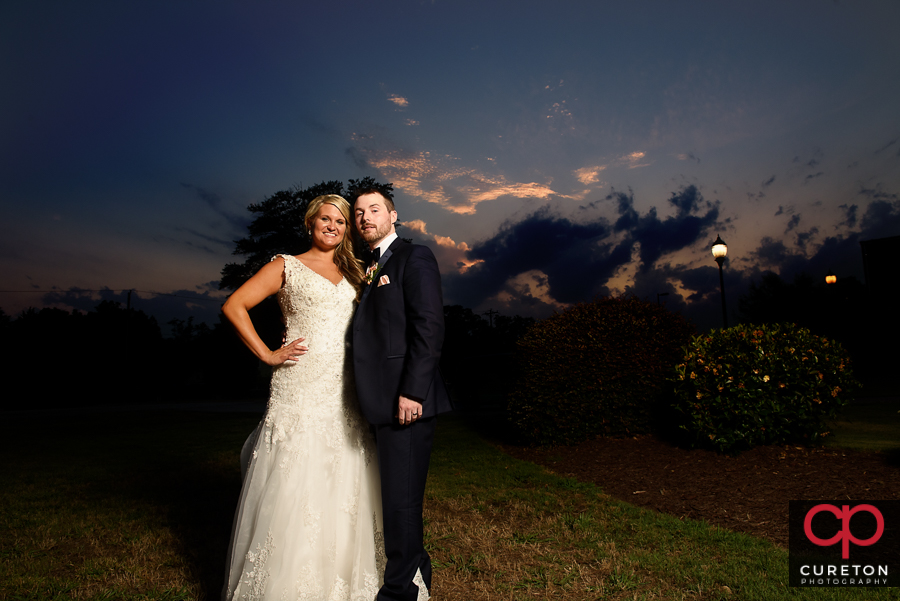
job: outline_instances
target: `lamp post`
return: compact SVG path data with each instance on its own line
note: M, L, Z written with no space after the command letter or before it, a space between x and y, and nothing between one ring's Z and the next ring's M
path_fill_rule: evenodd
M668 296L669 294L668 292L665 292L661 293L657 293L657 303L659 307L661 305L660 301L660 297Z
M727 316L725 295L724 288L723 265L727 252L727 246L721 239L719 235L712 245L711 250L715 260L718 264L719 269L721 302L722 306L723 328L727 328Z
M829 270L825 277L825 280L827 284L835 284L837 280L836 276L832 271L830 268Z

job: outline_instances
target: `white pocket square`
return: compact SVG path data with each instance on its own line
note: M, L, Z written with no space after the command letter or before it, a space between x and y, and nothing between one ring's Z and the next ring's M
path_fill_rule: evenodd
M379 278L377 286L379 287L385 285L390 284L390 281L388 276L387 275L383 275Z

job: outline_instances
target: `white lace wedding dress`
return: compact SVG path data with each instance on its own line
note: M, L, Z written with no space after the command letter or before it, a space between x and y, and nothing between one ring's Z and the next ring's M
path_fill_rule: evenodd
M377 458L370 430L358 411L349 345L349 330L355 308L355 289L346 279L335 285L293 257L278 255L285 260L285 284L277 297L287 322L287 341L304 336L310 351L296 362L274 368L270 399L265 416L245 447L251 450L235 520L224 596L226 600L258 600L373 601L382 582L385 561Z

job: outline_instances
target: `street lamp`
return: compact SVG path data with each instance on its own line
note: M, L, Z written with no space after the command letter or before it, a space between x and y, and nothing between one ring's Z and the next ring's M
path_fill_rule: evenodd
M720 290L722 307L723 327L727 329L727 316L725 295L724 288L724 280L722 267L727 253L727 246L721 239L719 235L712 245L711 250L715 260L718 264L720 280Z
M837 280L836 276L832 271L830 268L828 272L826 275L825 280L827 284L835 284Z

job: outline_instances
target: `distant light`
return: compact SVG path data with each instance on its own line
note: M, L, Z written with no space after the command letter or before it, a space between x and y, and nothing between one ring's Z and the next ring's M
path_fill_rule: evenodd
M825 280L827 284L835 284L837 280L837 276L833 273L831 269L830 268L828 272L826 275Z
M720 261L726 256L727 252L727 246L721 239L717 234L717 238L711 247L711 251L716 261Z

